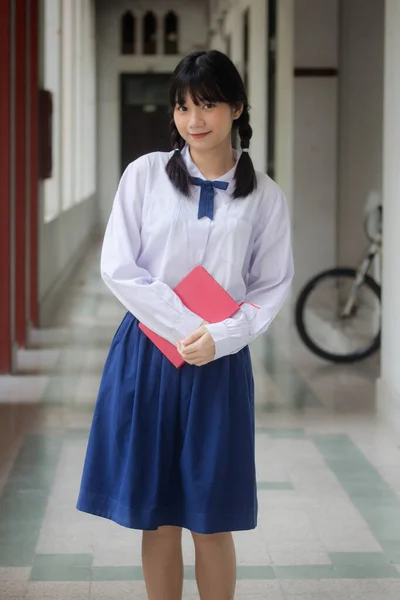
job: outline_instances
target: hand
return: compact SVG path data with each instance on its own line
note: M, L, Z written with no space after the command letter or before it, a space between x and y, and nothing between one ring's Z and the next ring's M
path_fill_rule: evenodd
M215 343L207 328L204 325L208 323L204 320L199 328L182 341L178 342L177 348L183 359L189 364L197 366L202 366L212 361L215 355Z

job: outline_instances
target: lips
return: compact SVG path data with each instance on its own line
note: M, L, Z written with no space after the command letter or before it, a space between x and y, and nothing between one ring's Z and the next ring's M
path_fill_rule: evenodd
M195 139L201 139L207 136L210 132L205 132L207 133L195 134L189 134Z

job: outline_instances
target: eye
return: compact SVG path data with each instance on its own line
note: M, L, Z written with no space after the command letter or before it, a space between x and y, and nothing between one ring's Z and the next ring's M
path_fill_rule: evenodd
M178 105L177 107L176 105L176 110L180 112L184 112L187 111L187 107L183 105Z
M213 108L215 108L216 105L213 103L208 103L203 106L208 110L209 110Z

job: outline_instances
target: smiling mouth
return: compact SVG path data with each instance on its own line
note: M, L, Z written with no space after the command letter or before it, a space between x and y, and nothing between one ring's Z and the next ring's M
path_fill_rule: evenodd
M204 137L208 135L211 132L205 132L207 133L195 134L189 134L195 139L199 139Z

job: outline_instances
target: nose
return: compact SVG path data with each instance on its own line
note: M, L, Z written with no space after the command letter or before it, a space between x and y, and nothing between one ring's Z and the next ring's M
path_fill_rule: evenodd
M199 109L201 107L195 107L191 112L189 122L189 126L191 130L195 130L198 128L204 127L205 123L205 122L204 118Z

